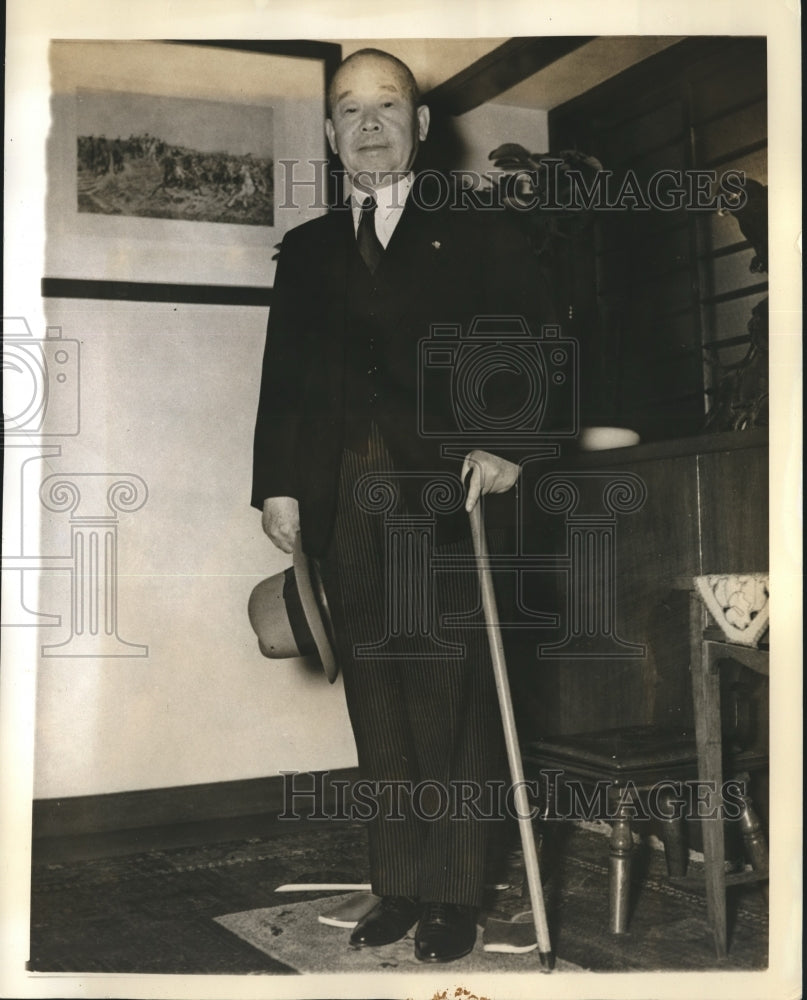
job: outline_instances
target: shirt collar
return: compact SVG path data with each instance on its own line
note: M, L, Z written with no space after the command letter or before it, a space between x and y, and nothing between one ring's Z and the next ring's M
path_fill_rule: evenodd
M393 183L380 188L374 192L377 204L377 214L384 218L389 217L393 212L402 211L415 177L411 171ZM369 192L354 188L351 182L347 178L346 187L353 211L358 211L369 196Z

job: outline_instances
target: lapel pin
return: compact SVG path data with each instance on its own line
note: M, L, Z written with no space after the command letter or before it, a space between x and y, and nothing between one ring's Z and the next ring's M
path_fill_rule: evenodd
M436 241L432 241L431 245L435 250L439 250L441 247L441 245L440 241L434 240Z

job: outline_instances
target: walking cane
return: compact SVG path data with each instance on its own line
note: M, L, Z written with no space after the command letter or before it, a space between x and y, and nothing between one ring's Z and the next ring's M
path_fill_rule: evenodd
M490 650L503 726L510 773L514 788L514 795L528 884L541 964L549 972L554 966L554 957L552 953L546 916L537 854L530 815L530 809L525 785L522 760L519 747L495 596L489 564L487 542L483 522L480 497L469 515Z

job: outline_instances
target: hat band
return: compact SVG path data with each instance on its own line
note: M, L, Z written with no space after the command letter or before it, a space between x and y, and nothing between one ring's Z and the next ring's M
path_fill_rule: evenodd
M317 654L317 648L309 627L300 598L293 567L289 567L284 574L283 597L286 608L288 620L297 648L302 656Z

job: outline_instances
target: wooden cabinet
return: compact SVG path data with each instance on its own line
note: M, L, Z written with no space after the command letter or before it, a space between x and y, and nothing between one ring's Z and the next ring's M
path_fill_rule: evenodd
M550 464L537 462L526 474L521 493L531 499L550 475L580 493L575 512L549 513L533 501L525 504L524 551L556 556L556 569L538 569L524 576L522 621L536 611L558 615L558 625L510 631L510 667L525 736L552 735L627 725L657 723L691 728L693 722L689 674L687 583L695 574L767 570L768 564L768 432L763 430L653 443L628 449L580 454ZM634 645L621 652L595 632L608 613L602 565L575 579L571 548L575 517L579 526L590 526L587 545L596 546L597 531L611 533L602 543L602 559L611 561L613 593L612 638ZM619 491L619 483L641 484L645 496L636 510L607 517L602 505L603 491L609 482ZM550 648L567 639L564 656Z

